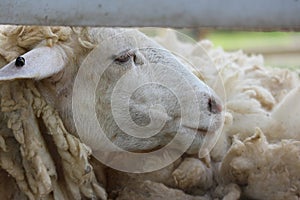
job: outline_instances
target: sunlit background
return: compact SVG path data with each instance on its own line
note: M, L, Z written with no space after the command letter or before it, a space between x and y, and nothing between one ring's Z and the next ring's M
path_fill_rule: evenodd
M221 47L227 51L233 51L242 50L249 55L254 54L263 54L266 66L279 67L289 68L294 69L300 69L300 32L247 32L235 31L215 30L203 29L199 30L183 29L178 30L192 37L196 40L207 39L211 40L215 45L215 47Z

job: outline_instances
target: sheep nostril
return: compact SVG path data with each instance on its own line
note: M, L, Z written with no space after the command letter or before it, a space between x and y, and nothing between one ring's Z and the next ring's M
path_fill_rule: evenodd
M144 58L142 54L141 53L137 51L134 56L133 59L134 63L138 65L142 65L146 62L144 62Z
M212 114L216 114L222 112L222 106L216 102L216 100L212 98L209 98L208 101L208 108L209 112L214 113Z

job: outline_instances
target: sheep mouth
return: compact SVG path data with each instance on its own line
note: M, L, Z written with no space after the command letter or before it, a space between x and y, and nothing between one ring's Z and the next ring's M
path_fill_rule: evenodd
M212 131L208 128L200 128L202 127L195 128L187 126L182 126L185 128L189 130L194 133L198 134L199 135L205 135L213 133L213 131Z
M194 132L195 130L197 134L200 135L204 136L207 135L213 134L215 132L205 129L207 130L201 129L193 129Z
M164 147L162 146L159 145L159 146L149 149L137 150L136 150L130 152L137 153L149 153L160 150L160 149Z

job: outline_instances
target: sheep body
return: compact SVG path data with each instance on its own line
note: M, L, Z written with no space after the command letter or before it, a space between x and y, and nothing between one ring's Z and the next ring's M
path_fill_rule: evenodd
M220 48L215 49L210 41L202 41L197 45L189 45L178 42L168 42L169 38L174 38L174 32L165 32L164 39L158 38L166 47L177 53L181 52L194 65L190 69L212 87L223 100L226 106L225 123L222 135L214 148L210 153L214 163L212 167L215 182L219 186L213 185L208 192L212 197L223 199L237 199L241 196L253 199L297 199L299 195L299 183L297 179L299 172L298 162L299 118L295 117L300 110L296 102L299 98L299 73L295 71L264 67L262 56L247 56L242 51L234 52L225 52ZM190 181L191 186L194 181L199 180L199 176ZM218 78L222 80L223 84L216 84Z

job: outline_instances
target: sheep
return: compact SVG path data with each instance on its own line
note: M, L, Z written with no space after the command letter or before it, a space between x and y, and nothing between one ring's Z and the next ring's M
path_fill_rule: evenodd
M164 167L182 154L175 153L186 149L189 154L197 153L207 134L213 135L222 125L223 115L221 102L215 92L200 80L191 72L174 56L152 40L136 30L104 28L37 27L11 26L2 26L0 30L0 50L1 60L8 63L0 69L2 118L7 124L5 133L1 134L1 146L0 165L15 181L20 190L30 199L50 198L57 199L70 199L93 198L107 199L103 166L95 161L93 165L89 159L91 154L100 160L104 158L108 159L105 165L115 162L114 167L120 164L119 158L127 160L128 167L122 165L124 171L137 167L132 171L145 172ZM135 152L150 152L168 144L173 137L174 144L166 152L168 162L159 167L155 160L160 157L155 155L149 159L130 162L122 153L126 151ZM97 116L105 134L95 133L96 125L90 123L88 108L95 106ZM129 103L125 109L131 110L128 117L120 100L128 96ZM124 151L107 148L107 138ZM120 79L127 88L136 89L130 92L123 87L114 93ZM96 100L94 106L88 103L95 101L88 88L95 88ZM125 126L131 123L138 124L134 128ZM11 198L17 198L19 194L10 193ZM125 73L129 74L126 79L121 79ZM123 133L129 133L123 127L131 130L128 135ZM152 159L155 164L149 168ZM82 89L86 83L92 84ZM146 135L156 133L153 137ZM119 114L119 118L113 117ZM170 196L174 195L170 190Z
M66 108L56 107L68 101L68 89L59 88L58 96L52 96L50 92L58 93L51 85L66 81L72 72L67 70L63 74L54 70L55 74L48 78L39 74L8 82L8 79L15 79L11 73L5 73L1 90L1 110L0 165L6 172L0 170L0 177L6 177L7 172L12 176L6 179L12 186L10 190L2 186L0 194L5 198L26 198L49 197L51 190L56 198L83 198L138 199L223 199L227 200L243 198L250 199L297 199L299 195L298 167L299 137L298 118L294 116L299 112L297 101L299 94L299 72L265 67L263 57L259 55L246 55L242 51L226 52L219 48L214 48L212 43L206 40L193 44L180 41L174 32L169 30L154 39L164 48L181 56L176 58L190 71L210 87L216 103L210 111L218 111L220 102L224 103L222 114L217 114L212 130L216 131L219 125L223 131L216 142L217 136L212 133L212 138L206 137L201 139L203 147L214 145L213 149L205 149L197 154L199 148L191 148L179 158L168 152L164 155L163 159L175 158L172 163L152 172L161 160L161 155L154 155L141 163L129 162L126 154L119 153L112 155L97 151L94 142L80 136L80 141L68 110L71 105ZM107 35L116 35L126 29L102 29L102 34L97 34L91 29L56 27L15 27L7 26L4 30L9 31L9 35L1 35L1 42L4 49L0 49L0 64L15 68L15 59L26 52L40 47L62 45L67 55L82 55L71 61L68 66L73 62L95 64L94 55L104 50L95 44L108 44L94 39L95 35L104 41ZM140 52L126 51L113 57L117 62L129 59L143 64L147 59L140 59ZM36 156L30 157L32 162L25 164L19 161L28 157L32 151L26 151L27 137L31 138L35 145L29 147L39 146ZM106 155L109 162L127 169L128 171L103 166L99 161L93 158L88 159L91 154L101 161ZM39 134L30 135L28 129L22 130L20 123L27 127L25 117L38 121L30 123ZM141 153L149 153L139 146L119 144L124 148ZM168 119L158 106L148 110L161 119ZM47 158L53 151L47 152L50 141L61 160ZM27 181L28 173L38 169L41 173ZM103 116L106 112L105 108L99 106L98 113ZM139 118L134 121L141 126L144 118L138 114ZM72 171L70 163L76 164L78 169ZM105 90L106 85L99 85L97 89ZM56 66L61 67L60 61L54 59ZM57 177L62 178L67 184L57 181ZM145 96L153 101L147 94L152 94L151 89ZM132 84L132 79L122 83ZM133 106L131 111L141 111ZM135 94L136 101L143 101ZM106 101L99 94L100 102ZM61 165L60 171L53 165ZM126 141L125 137L115 142ZM151 143L147 148L154 150ZM197 81L192 75L191 82ZM138 171L129 171L133 167ZM69 85L76 85L76 80ZM206 102L205 107L212 107ZM26 79L42 79L34 81ZM70 33L72 40L68 41ZM108 76L103 79L107 82ZM200 145L199 141L194 147ZM143 171L147 173L134 173ZM149 40L143 36L143 40ZM115 44L109 40L109 44Z

